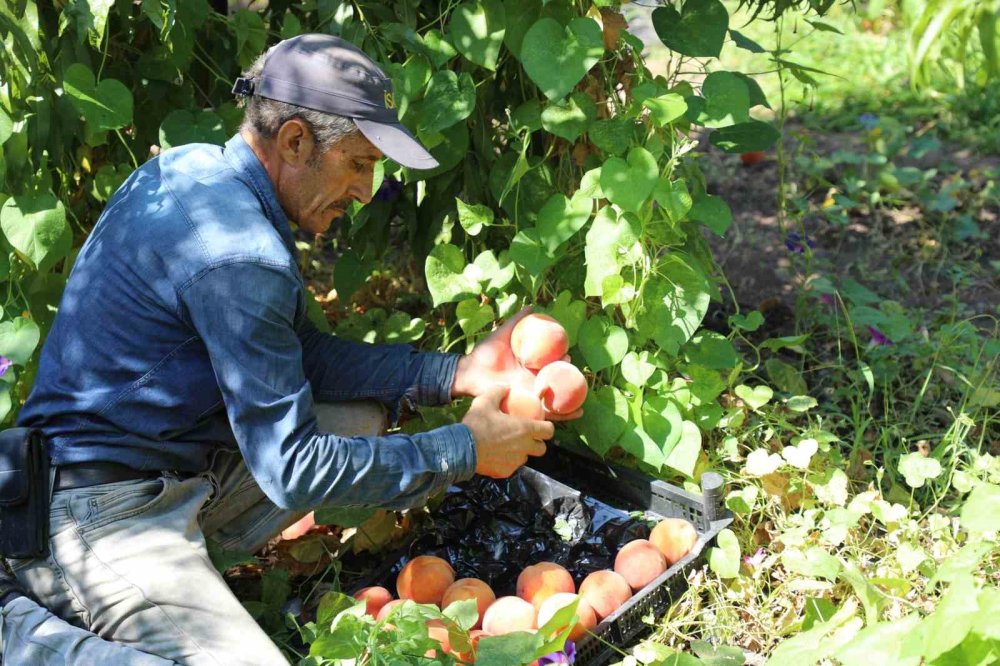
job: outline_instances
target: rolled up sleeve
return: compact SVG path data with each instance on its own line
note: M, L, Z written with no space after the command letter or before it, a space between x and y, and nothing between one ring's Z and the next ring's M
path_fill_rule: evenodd
M251 473L269 498L283 508L302 509L325 505L402 508L420 505L432 494L473 475L476 464L474 441L470 429L459 423L416 435L395 434L381 437L345 437L319 432L313 408L314 390L304 372L304 345L317 344L301 340L296 325L302 284L282 267L247 261L221 265L202 274L179 294L183 315L202 340L208 352L234 434ZM359 383L351 398L380 398L378 374L391 371L392 355L368 357L342 351L348 348L336 345L325 350L334 359L324 363L322 372L333 372L336 361L352 363L342 369L343 374L376 376ZM414 365L400 372L413 374L407 390L440 395L449 359L430 356L410 361ZM399 390L392 376L382 385L382 391ZM408 351L407 358L422 356Z

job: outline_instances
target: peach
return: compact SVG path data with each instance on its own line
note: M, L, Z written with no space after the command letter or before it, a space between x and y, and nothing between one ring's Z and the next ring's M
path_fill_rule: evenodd
M284 529L281 533L282 540L293 540L302 536L308 532L316 525L315 520L314 512L310 512L292 525Z
M447 608L453 602L469 599L475 599L478 607L479 619L473 627L480 628L485 610L496 600L495 592L484 581L473 578L464 578L455 582L445 591L441 603L441 609Z
M428 628L428 636L441 644L440 650L435 649L429 650L425 653L425 657L435 657L435 652L448 653L451 651L450 641L448 631L444 626L432 626Z
M396 599L388 602L381 608L376 616L376 620L381 622L383 620L389 615L394 608L404 603L405 599Z
M694 526L687 520L676 518L666 518L658 523L651 532L649 540L665 557L669 565L673 565L689 553L698 540L698 534Z
M578 595L570 593L558 593L549 597L541 606L538 613L537 623L539 627L545 626L560 609L579 599L576 613L577 617L577 622L570 633L567 639L575 641L586 635L588 631L592 631L596 627L597 621L595 612L588 602ZM558 627L557 631L561 631L566 626Z
M623 576L633 590L638 591L667 570L667 562L662 553L649 541L645 539L637 539L625 544L615 558L614 571Z
M398 576L396 583L398 596L402 599L411 599L416 602L440 605L442 599L447 588L455 582L455 571L448 562L438 557L432 556L418 556L407 563Z
M373 617L377 617L381 609L388 603L394 599L391 594L386 588L377 586L363 588L356 593L353 598L366 601L366 613Z
M489 607L483 617L482 628L488 635L501 635L518 631L533 631L536 627L537 612L534 606L520 597L506 596L498 599Z
M484 636L489 636L490 634L480 629L472 629L469 633L469 638L472 648L469 652L460 653L456 653L456 655L460 661L467 663L474 663L475 659L475 653L478 647L479 639Z
M516 388L511 388L506 396L501 401L500 407L503 412L511 415L527 419L540 420L544 420L544 412L541 401L538 396L524 390Z
M610 570L592 571L580 585L579 593L592 607L598 620L602 620L610 615L632 596L632 590L626 579L620 574Z
M549 597L559 592L576 593L576 588L572 577L564 567L552 562L542 562L526 567L519 575L516 584L516 590L517 596L530 602L537 608Z
M588 386L585 377L577 367L567 361L555 361L541 368L535 378L535 391L540 396L544 406L548 411L558 414L568 414L580 408L586 399Z
M551 316L543 314L529 314L519 321L512 330L511 343L512 351L522 366L531 370L538 370L550 363L559 360L565 356L568 350L568 337L564 328Z

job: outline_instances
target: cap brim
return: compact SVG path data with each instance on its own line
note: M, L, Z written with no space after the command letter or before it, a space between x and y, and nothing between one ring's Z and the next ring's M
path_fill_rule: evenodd
M385 155L404 167L422 170L434 169L439 166L438 161L426 150L406 127L399 123L388 124L375 122L370 120L354 118L354 122L363 135Z

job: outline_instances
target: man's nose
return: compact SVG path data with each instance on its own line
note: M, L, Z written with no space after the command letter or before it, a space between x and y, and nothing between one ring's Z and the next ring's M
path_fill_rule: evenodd
M349 194L356 200L363 204L369 203L372 198L373 174L369 174L368 177L359 179L353 183Z

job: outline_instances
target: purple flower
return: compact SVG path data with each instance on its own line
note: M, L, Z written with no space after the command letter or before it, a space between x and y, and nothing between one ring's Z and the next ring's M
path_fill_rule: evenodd
M397 199L403 190L403 184L398 180L392 177L387 176L373 196L373 200L378 201L391 202Z
M0 356L0 377L2 377L13 364L12 360L4 356Z
M832 295L824 293L820 295L820 302L826 305L831 306L835 305L835 301Z
M874 128L879 124L879 120L878 116L869 112L861 114L858 119L861 124L866 130L870 130Z
M807 235L803 236L795 232L790 232L785 241L785 246L789 251L799 253L805 253L806 248L814 248L814 241Z
M873 326L869 325L867 327L872 337L872 342L877 346L888 346L893 344L891 340L884 334Z
M567 640L564 647L563 651L556 652L542 657L538 660L538 666L543 666L547 664L573 664L576 656L575 644L571 641Z
M750 556L745 556L744 561L750 566L755 568L761 565L766 557L766 551L762 548L758 548L754 555Z

